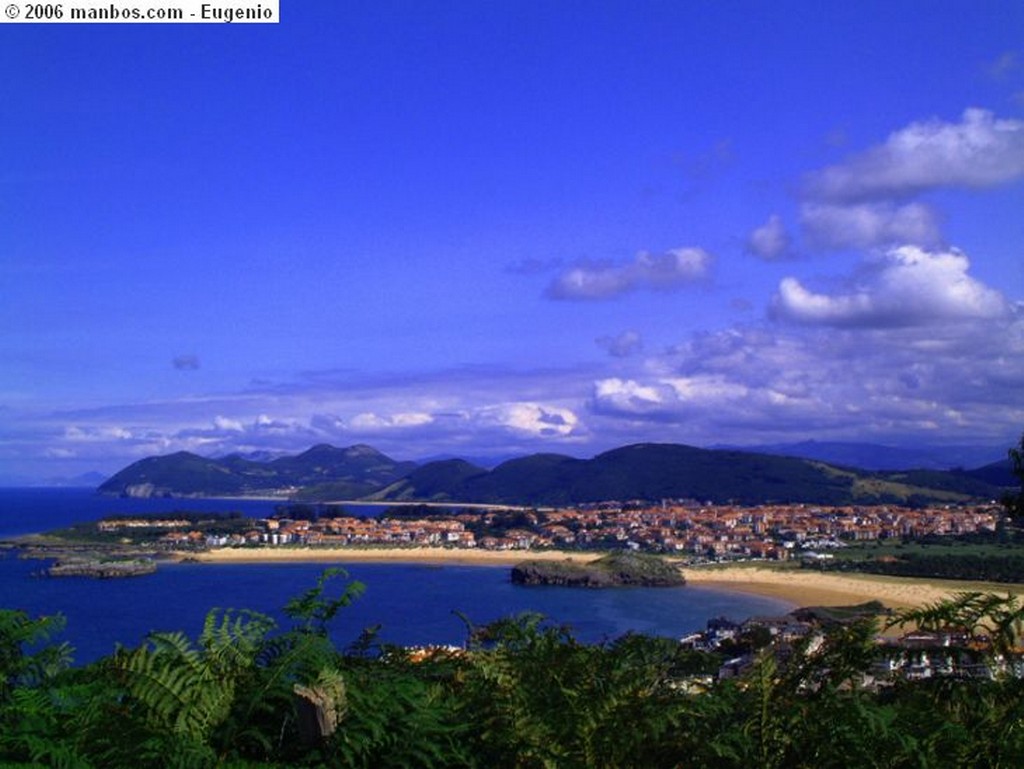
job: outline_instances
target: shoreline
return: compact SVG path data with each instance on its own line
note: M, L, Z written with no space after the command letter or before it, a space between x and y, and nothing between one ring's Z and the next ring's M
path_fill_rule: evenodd
M1001 583L961 581L850 573L838 574L790 569L778 570L762 567L687 567L682 570L689 584L698 586L743 592L786 600L799 606L828 605L853 605L875 600L894 610L904 610L938 602L964 592L990 592L1024 594L1024 585Z
M260 564L310 562L315 563L375 562L386 563L424 563L440 565L511 566L526 560L541 560L552 561L571 560L586 562L600 558L604 553L560 551L521 551L474 550L466 548L414 547L346 548L274 547L270 548L218 548L198 553L175 553L179 558L203 563Z

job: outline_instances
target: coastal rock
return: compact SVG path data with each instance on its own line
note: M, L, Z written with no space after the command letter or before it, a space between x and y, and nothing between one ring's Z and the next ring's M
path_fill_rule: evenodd
M596 588L628 586L657 587L681 586L685 584L685 579L677 567L656 556L631 552L617 552L587 563L569 560L561 561L528 560L516 565L511 571L511 579L514 584L529 585L549 585Z
M104 579L132 577L154 573L157 567L155 562L149 559L135 559L101 560L86 559L82 560L58 561L44 571L45 575L52 577L86 577Z

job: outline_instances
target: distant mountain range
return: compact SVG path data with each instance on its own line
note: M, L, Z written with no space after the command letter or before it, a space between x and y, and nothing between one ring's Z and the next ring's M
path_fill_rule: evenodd
M315 490L324 496L346 499L362 497L401 478L416 468L417 463L395 461L369 446L357 445L342 449L321 443L298 455L277 457L268 461L258 461L238 454L216 459L203 457L187 452L146 458L125 468L99 486L99 492L129 496L230 496Z
M509 460L490 470L460 459L445 459L421 464L397 461L364 444L341 449L323 443L300 454L259 461L237 455L212 459L185 452L144 459L123 469L98 487L101 493L129 496L229 496L285 493L300 500L422 501L541 505L558 505L614 500L690 499L720 503L800 502L826 504L929 503L998 498L1014 482L1007 460L970 471L925 469L890 471L865 470L799 457L723 449L705 449L673 444L638 444L615 449L586 460L548 452Z
M1007 450L1003 447L975 445L944 446L938 447L923 445L910 448L889 446L871 443L816 441L812 440L803 442L746 446L725 445L712 447L811 459L868 470L896 470L919 469L947 470L957 468L974 468L996 462L1007 457Z

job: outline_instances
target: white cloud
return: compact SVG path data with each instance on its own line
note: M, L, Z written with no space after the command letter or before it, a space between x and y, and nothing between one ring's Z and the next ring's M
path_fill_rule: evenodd
M349 422L349 428L354 431L373 431L385 429L398 429L423 426L431 424L435 419L429 414L407 412L381 416L371 412L356 414Z
M869 265L851 288L844 293L828 294L811 292L798 279L790 277L783 280L773 301L773 310L778 317L802 323L842 326L895 326L920 325L957 320L1000 317L1009 314L1010 305L999 292L989 288L969 276L969 259L957 250L930 252L910 245L891 250L882 258Z
M959 434L1001 440L1024 425L1024 407L1018 395L1024 388L1024 312L1013 315L947 323L942 326L862 329L807 328L739 329L696 335L647 367L649 372L630 378L597 379L590 403L594 432L635 440L639 433L703 445L711 443L814 439L904 441L913 434L919 441Z
M801 226L810 246L819 249L869 248L882 245L908 244L935 246L941 243L940 227L935 212L928 206L917 202L899 205L888 202L841 205L826 203L806 203L801 208Z
M709 253L699 248L677 248L662 254L639 253L632 261L624 264L589 264L577 266L559 275L548 287L547 294L552 299L595 300L612 298L637 290L669 291L702 280L708 276L713 258Z
M610 407L612 411L623 413L652 413L661 410L670 394L661 383L650 383L643 386L632 379L623 379L615 377L598 380L594 385L593 403L599 407Z
M215 429L220 431L237 432L243 432L245 428L241 421L234 419L230 419L219 415L214 418L213 422Z
M848 203L905 197L938 187L985 187L1024 177L1024 120L997 119L991 111L973 108L965 110L959 123L950 123L936 120L914 123L890 135L883 144L851 158L847 161L810 174L805 181L805 192L811 199Z
M533 436L567 436L573 433L579 422L577 415L570 409L561 407L529 402L518 402L486 407L476 410L473 418L484 426L497 426Z
M792 241L780 217L776 214L772 214L766 223L752 231L747 240L746 248L749 253L769 261L786 258L792 254Z
M102 442L114 440L119 441L131 440L135 437L130 429L116 425L97 425L82 427L75 425L65 427L63 439L74 442Z
M703 374L699 375L669 378L664 381L672 388L678 402L705 405L711 403L725 403L737 399L749 397L751 391L749 387L743 384L732 381L719 374Z

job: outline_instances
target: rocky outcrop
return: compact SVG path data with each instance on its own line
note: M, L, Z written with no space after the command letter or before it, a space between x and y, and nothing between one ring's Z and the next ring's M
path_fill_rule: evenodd
M127 559L109 560L87 559L74 559L65 561L58 561L45 570L44 575L52 577L85 577L105 579L140 576L153 573L157 568L156 563L149 559Z
M678 568L656 556L631 552L611 553L594 561L585 563L570 560L560 561L529 560L512 567L511 578L513 583L524 585L548 585L596 588L628 586L657 587L680 586L685 584L685 580Z

